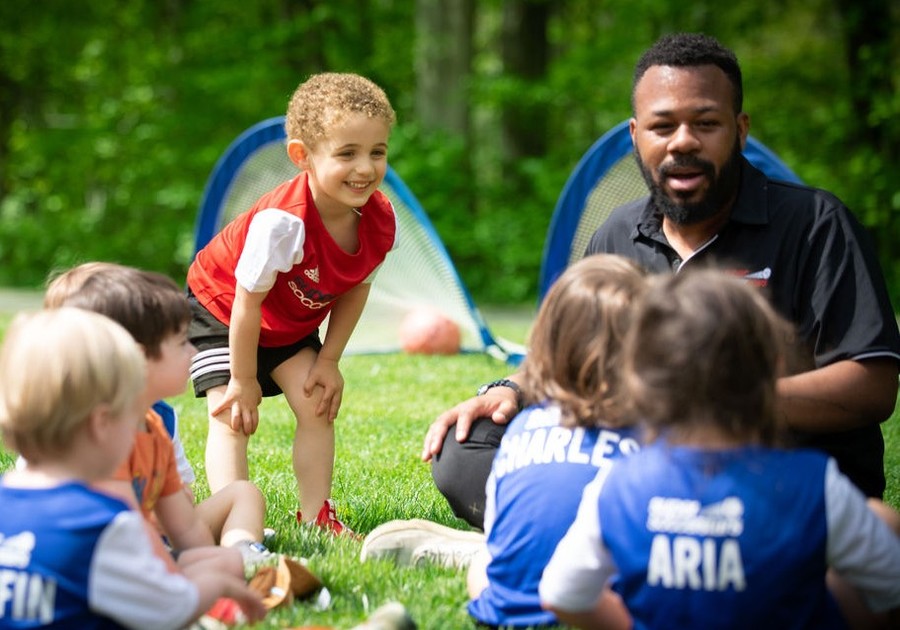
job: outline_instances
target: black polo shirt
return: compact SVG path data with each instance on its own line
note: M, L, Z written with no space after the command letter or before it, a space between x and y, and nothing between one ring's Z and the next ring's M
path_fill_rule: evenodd
M846 359L857 360L886 356L900 361L900 334L878 260L868 234L851 213L836 197L826 191L769 179L744 159L739 192L728 222L716 236L684 262L667 242L662 229L662 216L646 198L618 207L592 237L584 254L613 253L633 259L651 272L677 271L685 266L712 265L737 273L763 289L776 309L795 324L816 368ZM882 497L885 485L883 466L884 445L879 425L873 425L841 433L797 435L799 444L821 448L833 455L841 468L868 496Z

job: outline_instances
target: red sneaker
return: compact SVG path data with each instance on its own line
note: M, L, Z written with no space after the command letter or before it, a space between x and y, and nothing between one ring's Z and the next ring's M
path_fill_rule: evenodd
M330 532L336 536L340 535L344 535L359 539L359 536L337 518L333 500L327 499L323 504L319 511L314 523L318 527ZM302 516L300 510L297 513L297 521L301 524L303 524Z

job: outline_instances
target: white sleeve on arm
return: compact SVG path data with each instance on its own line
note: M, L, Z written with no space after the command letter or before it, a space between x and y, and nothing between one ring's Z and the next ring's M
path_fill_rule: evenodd
M189 486L196 480L196 476L192 466L187 458L178 430L178 419L176 416L172 439L176 462L176 466L183 483Z
M540 601L557 609L573 612L583 612L593 609L609 578L618 571L608 550L603 546L598 511L598 499L609 468L604 466L592 482L585 487L575 520L557 547L542 575L539 587Z
M272 289L278 272L287 272L296 264L302 261L305 238L305 225L301 219L280 209L270 208L261 211L254 216L250 224L246 240L235 270L236 282L249 292L263 292Z
M872 611L877 613L900 606L900 539L867 505L865 496L839 471L835 460L831 459L828 463L825 476L825 500L827 531L827 564L858 590Z
M144 630L174 630L184 627L193 616L197 607L199 595L196 586L180 573L170 573L162 559L156 556L153 550L141 515L136 512L121 512L100 536L91 564L88 592L89 605L92 610L110 618L128 628Z

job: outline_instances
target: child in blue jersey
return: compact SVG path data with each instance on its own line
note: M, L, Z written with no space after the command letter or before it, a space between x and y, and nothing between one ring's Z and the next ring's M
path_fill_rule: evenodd
M838 470L835 460L816 450L785 450L775 445L779 432L775 381L784 371L792 332L756 288L721 271L701 270L654 278L637 308L625 343L623 385L631 410L649 427L644 449L601 475L585 489L576 520L547 565L540 584L541 601L565 622L584 628L600 627L604 606L596 601L610 580L633 618L633 628L831 628L888 626L900 606L900 539L875 513L890 509L873 499L871 511L863 494ZM858 594L868 609L866 618L852 616L829 588L826 574L835 575Z
M193 493L184 476L184 460L179 461L180 443L173 409L160 400L181 393L186 386L190 362L196 351L186 338L191 315L189 302L183 291L168 276L108 262L87 262L55 275L48 285L44 300L44 307L74 306L103 314L125 327L146 353L148 367L144 400L148 408L147 425L140 431L131 455L107 485L106 489L135 499L147 518L158 525L178 554L179 564L183 567L195 561L217 556L227 566L241 567L214 545L238 549L249 572L268 557L262 545L265 499L254 483L244 480L234 482L195 505Z
M637 430L623 422L620 407L621 344L630 322L632 303L644 288L644 275L631 261L610 254L587 257L567 269L552 286L537 315L521 377L525 400L531 403L509 424L496 453L486 487L485 529L488 553L469 565L469 614L482 625L497 627L537 627L557 624L555 616L541 607L537 588L543 568L574 519L583 489L597 474L598 470L638 450Z
M123 501L91 486L109 477L129 454L146 410L142 398L147 367L143 352L124 328L100 314L70 307L17 316L8 330L0 355L0 427L5 445L23 456L25 464L0 477L0 573L3 577L3 596L0 600L0 628L76 628L83 630L114 628L184 628L222 596L237 600L248 620L259 620L265 612L260 599L241 579L218 571L197 570L188 575L172 573L155 553L143 518Z

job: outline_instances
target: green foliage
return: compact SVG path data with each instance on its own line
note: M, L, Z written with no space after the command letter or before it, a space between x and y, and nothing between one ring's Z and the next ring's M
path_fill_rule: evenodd
M113 260L182 277L191 258L195 217L208 173L232 138L255 122L282 113L293 88L310 73L325 70L360 71L384 86L399 113L391 150L391 162L428 212L476 302L520 302L534 299L545 234L559 192L583 152L605 131L628 116L632 67L640 52L663 32L694 30L712 33L736 50L745 70L746 108L753 120L752 133L783 158L806 182L837 193L874 234L895 304L900 296L900 263L893 252L900 241L900 185L895 174L900 144L900 66L896 38L897 10L884 0L872 0L861 13L844 0L818 0L784 5L759 1L722 4L704 0L686 6L660 0L554 1L547 28L550 56L546 75L536 80L512 76L503 67L498 37L505 0L476 3L476 45L468 84L445 86L449 93L465 89L473 129L467 138L421 127L415 112L415 48L417 4L394 0L227 3L198 0L69 3L0 2L0 285L39 287L52 269L91 259ZM503 114L513 105L544 113L538 124L545 148L540 155L509 164L504 159ZM855 44L853 29L877 8L891 37Z

